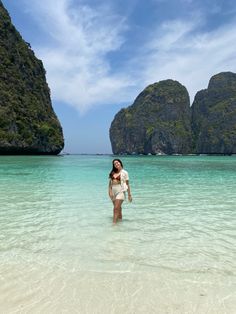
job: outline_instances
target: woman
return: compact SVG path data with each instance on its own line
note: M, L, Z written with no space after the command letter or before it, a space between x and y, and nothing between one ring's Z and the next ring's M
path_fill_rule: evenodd
M128 172L123 169L123 165L120 159L114 159L112 162L112 169L109 175L109 183L108 192L114 206L113 213L113 223L116 223L118 219L122 219L122 208L121 206L125 198L125 192L128 191L128 198L131 203L132 199L130 189Z

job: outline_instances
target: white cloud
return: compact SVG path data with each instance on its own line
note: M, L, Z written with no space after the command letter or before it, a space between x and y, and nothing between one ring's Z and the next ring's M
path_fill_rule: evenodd
M179 21L171 21L165 24L153 34L153 38L146 48L145 59L148 60L143 75L144 80L148 85L152 82L169 78L175 79L187 87L192 101L197 91L207 87L210 77L215 74L222 71L236 71L236 58L235 54L236 46L236 33L232 30L236 28L236 23L230 23L213 31L196 32L203 24L203 20L198 19L191 22Z
M76 7L72 0L48 0L46 6L43 0L33 0L29 2L25 0L25 2L45 34L45 46L33 47L38 57L43 60L47 73L47 77L52 93L53 99L62 101L75 107L83 112L96 105L125 102L129 104L146 85L165 79L175 79L187 87L192 100L197 91L206 87L211 76L221 71L236 71L235 53L236 47L235 21L211 31L200 31L206 24L206 17L198 12L194 12L194 16L183 19L167 21L146 33L145 42L140 42L132 55L122 62L122 68L112 68L109 59L110 53L114 52L119 53L127 42L126 31L129 26L127 20L113 12L111 8L104 6L92 8L77 1Z
M46 5L42 0L35 0L31 2L30 10L34 16L37 11L37 19L39 24L49 38L44 46L34 48L38 57L43 60L47 73L47 79L51 89L53 99L62 101L76 107L82 112L87 110L92 106L102 104L118 102L127 100L127 88L133 84L126 74L116 74L112 73L109 62L107 59L108 54L119 49L123 45L125 40L122 34L127 28L125 20L112 12L109 8L104 6L99 8L93 9L90 7L82 4L74 6L72 1L68 0L57 0L55 6L55 0L48 0Z

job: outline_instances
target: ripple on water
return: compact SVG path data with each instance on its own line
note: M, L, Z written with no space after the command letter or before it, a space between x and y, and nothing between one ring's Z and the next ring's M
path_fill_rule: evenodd
M4 299L4 311L35 312L45 311L51 313L71 309L72 305L79 309L86 308L88 312L93 308L92 296L96 299L97 305L111 313L115 310L107 301L113 294L114 300L122 300L122 304L114 303L116 309L134 311L148 308L151 314L157 306L164 308L162 313L225 313L233 313L234 302L232 292L236 290L235 284L236 236L235 226L236 218L235 204L236 200L236 166L232 159L178 158L133 158L123 157L131 178L133 199L133 204L124 203L123 210L124 220L115 226L112 225L112 205L107 196L107 175L110 165L110 157L97 157L68 156L68 158L51 158L3 159L0 168L0 199L1 203L0 218L0 252L1 256L0 279L0 305ZM13 171L6 171L10 166Z

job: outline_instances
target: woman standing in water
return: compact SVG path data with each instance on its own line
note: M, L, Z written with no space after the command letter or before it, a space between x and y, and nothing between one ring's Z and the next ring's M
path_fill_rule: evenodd
M116 223L118 219L122 219L122 204L125 198L125 193L127 190L128 194L128 198L131 203L132 199L130 189L128 172L123 169L123 165L120 159L114 159L112 162L112 169L109 175L109 183L108 192L114 206L113 211L113 223Z

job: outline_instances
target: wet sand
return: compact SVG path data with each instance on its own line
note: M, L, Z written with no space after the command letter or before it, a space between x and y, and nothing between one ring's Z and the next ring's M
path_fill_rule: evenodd
M9 265L1 268L0 287L0 313L81 313L85 314L98 313L108 314L115 313L130 314L147 313L202 314L234 314L236 307L236 285L231 276L222 276L204 273L177 273L167 270L162 270L155 272L98 272L94 271L86 272L58 267L49 267L41 265L15 265Z

